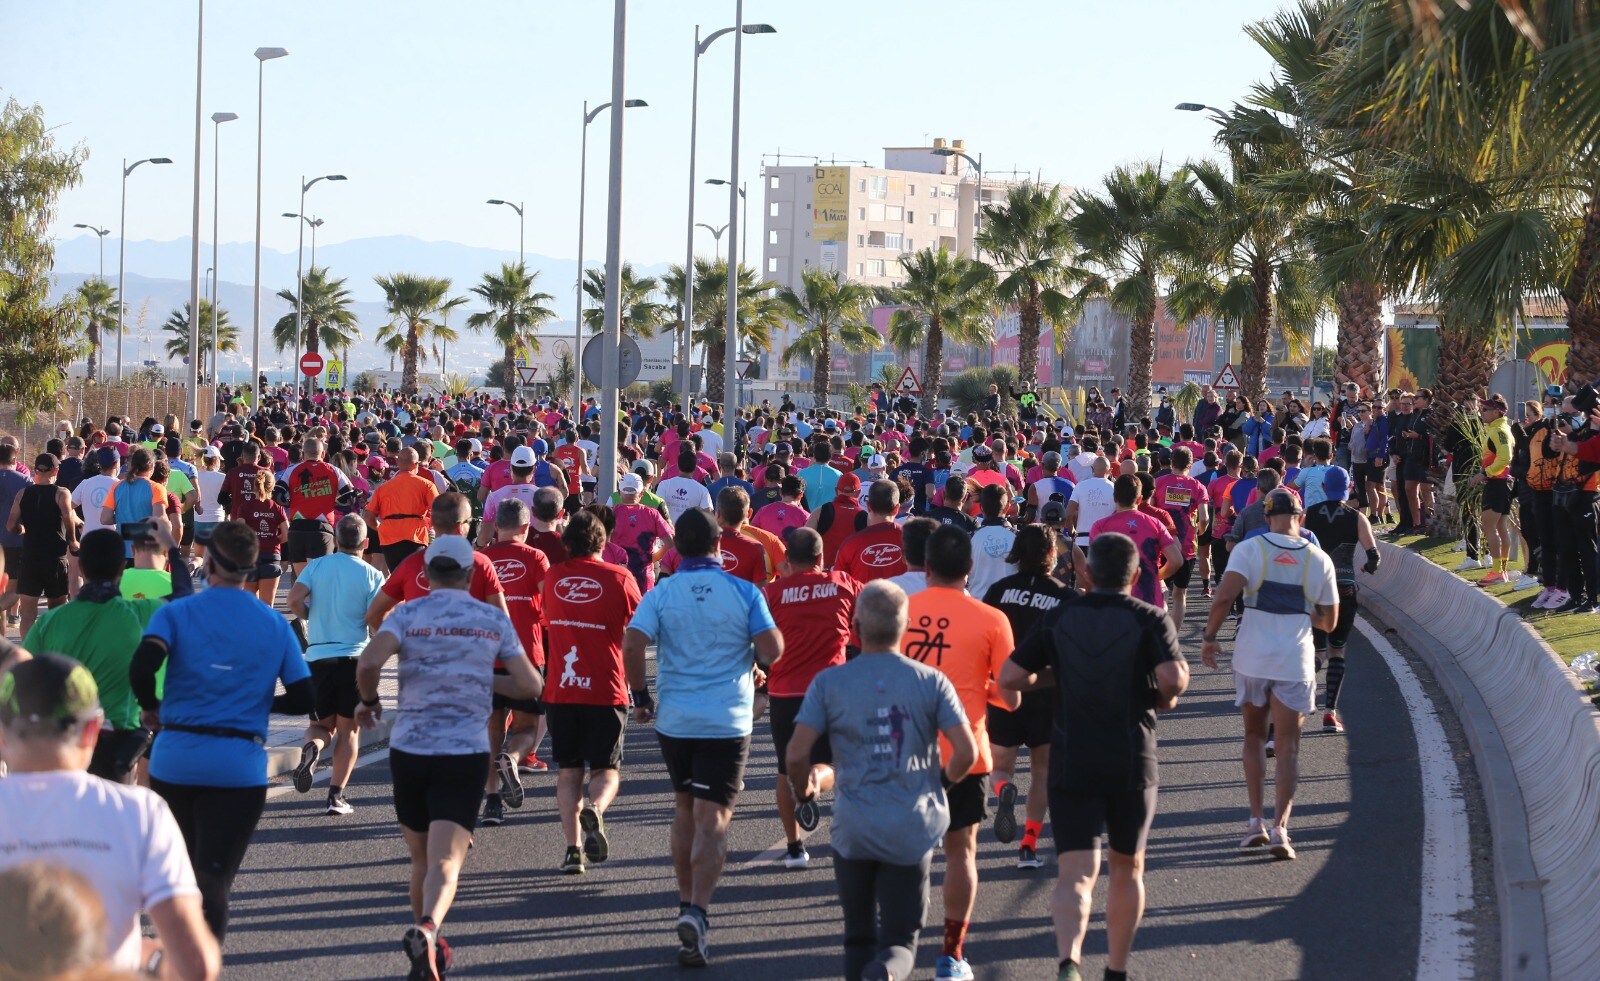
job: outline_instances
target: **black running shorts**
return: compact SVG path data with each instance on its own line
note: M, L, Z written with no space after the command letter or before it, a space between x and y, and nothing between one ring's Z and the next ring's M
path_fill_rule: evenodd
M457 824L470 832L474 830L489 771L490 760L488 752L456 755L422 755L391 748L389 758L394 790L394 806L399 823L407 830L425 834L433 821L448 821Z
M1184 560L1177 571L1167 581L1177 590L1188 590L1197 562L1197 558L1189 558Z
M544 706L551 739L551 759L559 769L615 770L619 768L623 755L627 706L552 703Z
M323 519L296 519L291 521L284 552L285 561L296 564L309 562L313 559L332 554L335 550L335 540L333 528Z
M775 697L770 697L768 713L773 741L777 756L777 772L781 775L787 775L786 757L787 748L793 734L798 713L805 697ZM810 755L812 765L832 764L831 745L826 734L821 734L812 747Z
M19 569L8 568L16 578L16 589L21 596L35 598L58 598L68 596L68 561L65 555L57 557L25 556Z
M748 757L751 737L725 738L680 738L657 732L664 762L675 792L691 794L694 798L731 807L743 786L743 773Z
M1031 749L1050 745L1053 726L1054 711L1050 697L1042 699L1029 699L1033 692L1024 693L1022 705L1015 711L1005 709L992 704L987 705L987 733L991 745L1012 749L1025 746ZM1053 696L1051 692L1044 692L1046 696Z
M357 657L345 656L312 660L308 662L315 691L315 705L311 721L331 723L334 718L353 719L360 698L356 681Z
M1092 850L1100 833L1105 832L1110 849L1124 855L1133 855L1143 851L1156 810L1158 787L1151 786L1143 789L1105 793L1075 793L1059 792L1053 788L1049 791L1049 809L1057 853Z
M496 692L492 696L492 707L494 711L509 710L537 715L544 714L544 707L538 699L521 699L508 696ZM494 670L495 676L505 676L509 673L503 668L497 666Z
M988 774L970 774L954 785L945 781L941 772L941 780L944 784L950 815L949 831L955 831L981 824L987 816Z
M1510 515L1512 497L1511 490L1513 481L1505 479L1486 479L1483 484L1481 511L1491 512L1503 515Z

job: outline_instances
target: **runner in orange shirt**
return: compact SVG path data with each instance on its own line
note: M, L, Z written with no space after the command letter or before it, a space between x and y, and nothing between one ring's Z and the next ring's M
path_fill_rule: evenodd
M903 645L905 655L940 670L952 682L968 718L978 749L978 759L971 772L960 782L946 788L951 822L943 841L946 865L943 893L945 911L944 942L936 977L969 978L973 976L964 956L964 941L977 891L977 829L987 814L987 777L993 766L986 724L989 703L1014 711L1021 706L1020 692L999 690L995 679L1015 647L1011 624L1003 613L966 594L965 583L972 566L971 538L958 528L946 525L934 531L927 542L926 568L927 588L910 598L908 627ZM951 745L941 736L941 755L948 761Z

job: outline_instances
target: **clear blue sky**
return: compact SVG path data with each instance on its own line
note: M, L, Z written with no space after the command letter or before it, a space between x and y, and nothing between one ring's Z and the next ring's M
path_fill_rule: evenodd
M315 187L306 209L327 219L322 242L398 234L510 249L516 246L515 214L483 203L490 196L528 201L527 251L568 258L575 253L580 104L610 97L611 0L280 0L212 0L208 7L204 112L233 111L242 119L222 126L222 241L252 238L258 46L285 46L291 57L267 64L265 244L293 249L294 223L277 215L295 209L299 174L346 173L349 183ZM1010 0L990 5L938 0L746 0L746 20L772 22L779 34L746 38L741 176L755 184L762 154L780 150L881 163L881 148L949 136L984 151L988 169L1040 171L1047 180L1086 185L1117 164L1165 155L1169 163L1211 152L1208 120L1171 109L1180 100L1225 105L1266 73L1266 59L1241 32L1242 24L1272 14L1272 0ZM78 220L116 228L121 157L171 156L174 166L140 169L130 181L129 238L170 240L189 234L194 100L194 1L184 0L0 0L0 95L42 104L60 139L90 148L84 184L63 196L56 234L70 237ZM628 111L624 254L643 262L682 261L692 33L732 24L734 0L632 0L627 92L652 106ZM722 177L728 168L732 37L724 37L702 58L699 174ZM607 131L603 116L591 129L587 254L597 258L603 245ZM721 224L726 197L701 187L696 218ZM204 239L210 240L211 125L206 122Z

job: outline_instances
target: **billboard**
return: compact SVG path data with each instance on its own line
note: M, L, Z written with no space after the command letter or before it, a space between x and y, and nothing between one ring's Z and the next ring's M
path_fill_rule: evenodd
M1203 376L1207 382L1221 366L1216 363L1215 324L1211 319L1202 317L1183 325L1177 324L1163 302L1158 304L1154 327L1155 331L1155 359L1152 380L1156 385L1180 385L1189 380Z
M1439 363L1439 335L1436 329L1429 327L1389 327L1386 332L1387 362L1388 366L1387 387L1412 391L1437 384ZM1567 358L1570 347L1569 332L1565 326L1531 327L1517 332L1513 360L1530 362L1538 371L1543 384L1564 384L1567 380Z
M813 240L819 242L844 242L847 236L849 221L849 167L820 167L815 167L813 189Z
M996 315L993 327L994 344L992 350L992 364L1020 365L1020 335L1021 323L1019 311L1013 307L1007 307ZM1054 334L1047 317L1041 322L1038 349L1038 377L1040 384L1051 384L1056 375L1057 356L1054 343Z
M1297 343L1291 343L1278 328L1274 327L1270 336L1267 352L1266 388L1269 393L1277 393L1286 390L1303 394L1308 393L1311 382L1311 340L1307 338ZM1243 361L1241 343L1238 332L1234 332L1229 347L1231 363L1237 367Z

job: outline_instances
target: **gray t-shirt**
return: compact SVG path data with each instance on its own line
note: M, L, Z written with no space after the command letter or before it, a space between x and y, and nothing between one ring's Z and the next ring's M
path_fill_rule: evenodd
M847 859L880 861L898 865L918 865L949 828L949 810L942 786L938 733L968 721L951 682L940 671L895 654L873 652L821 672L811 684L796 720L830 737L836 777L831 837L836 852Z
M380 631L392 634L400 640L398 716L389 740L392 748L419 755L454 755L489 752L486 722L492 707L493 668L496 658L506 661L524 656L514 628L505 612L473 598L464 590L440 590L402 604L389 614Z

